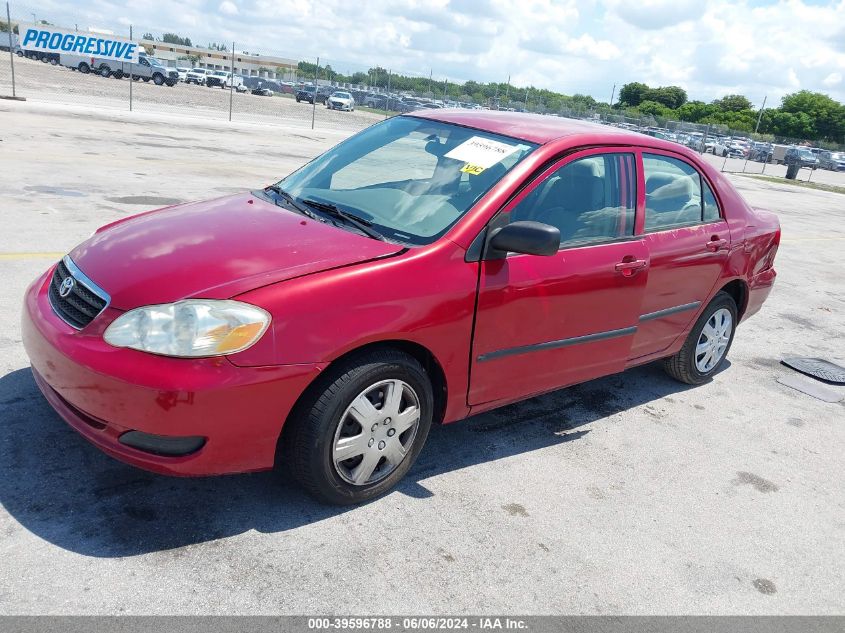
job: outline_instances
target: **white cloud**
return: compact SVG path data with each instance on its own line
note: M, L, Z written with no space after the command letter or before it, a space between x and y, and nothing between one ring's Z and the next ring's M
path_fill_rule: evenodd
M231 16L238 15L239 11L237 6L229 0L225 0L221 2L218 9L220 13Z
M836 72L830 74L822 80L822 84L828 87L832 87L836 86L842 83L843 74Z
M510 74L517 85L523 82L571 94L586 93L606 101L613 85L639 80L652 85L682 85L692 98L708 101L731 92L744 93L758 105L766 94L771 104L787 93L799 89L821 90L845 103L845 0L636 0L369 0L363 3L338 0L185 0L176 4L168 0L74 0L39 0L39 15L58 24L96 24L120 32L129 21L137 32L175 32L196 42L236 41L238 49L309 60L318 56L343 73L380 66L396 71L453 80L505 81Z

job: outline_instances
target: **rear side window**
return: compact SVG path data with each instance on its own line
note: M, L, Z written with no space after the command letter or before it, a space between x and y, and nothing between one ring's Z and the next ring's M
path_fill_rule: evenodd
M720 212L718 204L711 189L705 180L701 176L701 182L703 194L703 213L702 218L703 222L714 222L720 220Z
M530 220L547 223L560 229L562 246L584 243L608 241L633 235L636 200L636 183L634 154L611 153L594 155L572 161L553 172L510 212L511 221Z
M667 156L643 153L643 162L646 191L645 231L654 231L694 223L701 222L703 215L701 180L699 173L687 163Z

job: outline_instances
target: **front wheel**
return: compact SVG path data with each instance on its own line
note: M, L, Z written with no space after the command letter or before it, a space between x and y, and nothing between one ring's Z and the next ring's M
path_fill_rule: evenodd
M99 72L100 76L107 78L110 76L111 72L109 67L107 66L104 66L100 67Z
M395 350L381 350L351 358L329 371L288 420L280 445L283 458L293 475L310 494L328 503L341 505L364 502L387 492L403 478L418 456L427 437L433 415L433 395L431 383L424 369L414 358Z
M727 355L733 340L738 318L737 306L733 298L725 292L719 292L697 320L680 351L676 354L665 359L664 367L668 374L677 380L692 385L702 384L712 377Z
M165 83L164 82L164 78L160 73L159 75L158 73L153 76L153 80L155 84L156 85L160 86Z

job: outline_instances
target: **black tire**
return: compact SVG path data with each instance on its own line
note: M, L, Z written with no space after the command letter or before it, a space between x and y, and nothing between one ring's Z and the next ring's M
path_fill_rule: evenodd
M114 72L112 76L116 79L120 80L121 79L122 79L124 75L122 70L118 70Z
M79 64L78 69L82 74L86 74L90 72L90 68L88 64L83 62Z
M385 349L350 357L325 373L300 402L286 423L280 442L280 455L286 467L309 494L329 504L342 505L361 503L382 495L394 487L406 474L417 458L426 440L432 420L433 396L431 383L423 367L413 358L397 350ZM337 472L332 456L335 435L344 413L352 401L369 386L388 379L402 380L414 390L419 401L420 418L415 435L404 459L385 477L370 484L355 485L344 480Z
M702 313L694 325L679 352L672 356L664 359L664 368L669 375L681 382L692 385L697 385L705 383L717 372L730 350L735 334L738 321L738 308L732 296L720 290ZM696 365L695 350L703 330L713 314L724 307L731 313L732 324L730 336L727 345L718 362L706 372L700 371Z
M110 68L107 66L101 66L98 70L98 72L102 77L107 78L110 76L111 72Z
M164 76L159 73L155 73L152 78L154 83L159 86L163 85L165 81Z

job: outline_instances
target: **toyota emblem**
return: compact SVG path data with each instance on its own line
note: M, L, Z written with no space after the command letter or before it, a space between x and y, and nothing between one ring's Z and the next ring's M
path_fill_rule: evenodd
M68 276L62 282L59 289L59 296L63 298L67 297L75 286L75 278Z

